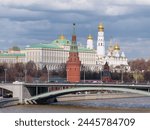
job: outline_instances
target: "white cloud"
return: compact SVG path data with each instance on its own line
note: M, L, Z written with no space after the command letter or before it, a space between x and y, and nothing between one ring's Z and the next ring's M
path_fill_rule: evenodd
M23 8L31 10L37 10L62 11L75 11L73 10L79 11L83 11L87 12L91 11L96 14L101 15L115 16L120 15L128 14L133 12L137 9L134 9L130 6L143 5L150 5L150 1L144 0L121 0L99 0L52 0L54 1L48 0L25 0L27 1L21 0L0 0L0 5L6 7L19 8Z
M52 0L54 1L48 0L25 0L27 1L21 0L0 0L0 5L5 6L16 6L25 7L36 6L47 9L52 10L63 10L82 9L80 10L88 9L92 8L93 2L89 0Z
M105 12L104 11L105 15L115 16L122 15L133 12L130 10L132 9L127 8L129 7L121 6L107 6Z
M8 18L8 17L12 18L21 17L19 18L23 17L34 18L40 16L38 15L42 15L42 12L28 10L26 9L11 8L7 7L0 7L0 17L4 18Z
M12 5L21 5L28 6L36 3L42 1L40 0L0 0L0 5L5 5L3 6Z
M150 5L150 1L148 0L101 0L101 2L106 4L109 5L107 4L116 5Z

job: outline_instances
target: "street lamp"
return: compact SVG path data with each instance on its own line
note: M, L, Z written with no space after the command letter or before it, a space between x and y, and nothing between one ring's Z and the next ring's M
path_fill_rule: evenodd
M100 68L100 80L102 84L102 68Z
M123 84L123 69L122 71L121 81Z
M5 83L7 82L6 79L7 81L6 72L7 74L7 69L6 68L4 69L5 73Z
M125 82L124 81L123 72L124 74L124 66L122 64L121 69L121 83Z
M136 85L138 81L136 80L138 80L137 75L137 71L137 69L135 75L136 73L135 77L136 81Z
M49 69L47 70L48 72L47 81L49 84Z
M26 69L24 70L25 74L25 84L27 80L27 70Z
M83 66L84 72L84 84L85 82L85 66Z

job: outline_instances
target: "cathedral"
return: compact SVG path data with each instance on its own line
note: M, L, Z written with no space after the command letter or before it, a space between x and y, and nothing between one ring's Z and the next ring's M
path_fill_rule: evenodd
M96 64L97 64L101 66L105 66L103 65L107 62L110 67L111 71L121 71L123 69L125 71L130 71L130 68L128 64L128 60L123 51L122 52L118 43L114 43L114 45L110 40L110 43L107 49L106 48L104 37L104 27L102 23L101 22L98 26L97 45L96 43ZM90 34L87 39L87 48L92 49L94 49L93 40L93 38Z

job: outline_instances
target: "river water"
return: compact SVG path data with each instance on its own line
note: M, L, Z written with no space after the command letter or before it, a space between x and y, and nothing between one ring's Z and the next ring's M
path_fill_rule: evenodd
M125 112L140 113L146 112L150 112L150 97L125 97L123 98L109 98L105 99L89 100L71 101L63 101L48 105L21 105L8 107L4 108L0 108L0 112L3 113L96 113L98 112L103 113L107 112L106 113L112 112L111 113Z

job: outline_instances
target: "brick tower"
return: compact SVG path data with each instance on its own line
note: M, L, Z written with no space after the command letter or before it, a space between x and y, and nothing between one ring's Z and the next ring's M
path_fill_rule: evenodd
M112 81L111 76L111 75L108 63L106 62L103 69L102 80L104 82L111 82Z
M67 64L66 68L67 74L67 81L70 82L80 82L80 71L81 61L79 59L78 52L78 48L76 40L75 27L75 22L73 25L72 43L70 47L69 57L66 66Z

